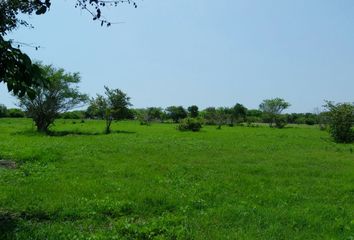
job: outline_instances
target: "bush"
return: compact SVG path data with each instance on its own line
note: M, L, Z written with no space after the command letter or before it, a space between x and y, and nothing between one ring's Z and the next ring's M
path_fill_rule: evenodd
M181 120L178 126L178 130L183 131L191 131L195 132L200 131L201 127L202 129L202 124L200 120L195 118L184 118L186 119Z
M282 115L277 115L275 118L275 127L280 129L285 127L287 125L287 121L286 116Z
M354 133L352 129L354 118L354 105L347 103L343 103L335 104L331 102L327 102L326 106L329 111L329 129L332 136L335 142L342 143L349 143L354 141Z

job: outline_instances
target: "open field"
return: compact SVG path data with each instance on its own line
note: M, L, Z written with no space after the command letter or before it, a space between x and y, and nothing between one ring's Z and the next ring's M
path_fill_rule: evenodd
M271 129L267 127L224 127L220 130L207 126L197 133L176 131L173 124L153 124L149 126L140 126L136 121L113 123L113 134L103 135L104 121L88 121L74 124L72 120L59 120L53 128L55 136L46 136L33 132L31 119L0 119L0 159L14 160L18 163L16 169L0 169L0 239L243 239L354 239L354 144L336 144L331 141L328 134L313 127L291 127L283 129Z

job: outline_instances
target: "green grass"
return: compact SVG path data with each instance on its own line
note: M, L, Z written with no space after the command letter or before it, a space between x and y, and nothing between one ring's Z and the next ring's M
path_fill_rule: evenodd
M301 239L354 239L354 144L336 144L331 141L328 134L315 128L290 127L285 129L271 129L267 127L224 127L220 130L206 126L199 133L177 131L173 124L153 124L149 126L141 126L136 122L121 122L113 124L113 134L103 135L104 121L88 121L74 124L72 120L61 120L51 129L55 132L52 137L34 133L32 122L27 119L0 119L0 159L10 159L20 163L17 170L0 169L0 239Z

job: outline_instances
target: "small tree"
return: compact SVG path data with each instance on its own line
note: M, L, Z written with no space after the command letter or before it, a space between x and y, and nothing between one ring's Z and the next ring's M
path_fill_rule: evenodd
M25 110L28 116L32 118L39 132L48 132L48 128L54 121L60 113L70 110L82 103L86 102L88 98L87 95L80 93L77 85L80 81L80 77L78 73L65 73L64 69L57 69L49 65L39 65L41 70L41 76L47 84L33 88L35 97L33 98L26 95L19 97L19 106Z
M188 111L189 115L191 118L195 118L198 117L199 114L198 107L199 106L193 105L189 107L188 106Z
M263 101L259 106L260 109L266 117L269 122L270 127L272 127L281 113L284 110L290 106L290 103L287 102L283 99L279 98L275 98L273 99L269 99L263 100Z
M94 99L92 99L89 107L87 111L93 116L100 119L104 119L106 123L105 132L107 135L111 132L110 128L113 120L121 120L126 118L130 116L130 112L128 107L131 106L130 99L125 93L118 89L110 89L105 86L105 93L106 97L99 95Z
M346 103L340 103L334 104L333 102L327 101L325 106L329 111L328 115L329 117L329 129L332 136L335 142L342 143L348 143L354 141L354 133L352 128L354 120L354 104Z
M232 125L235 120L237 124L245 121L247 113L247 108L245 107L241 104L237 103L231 110L232 116Z

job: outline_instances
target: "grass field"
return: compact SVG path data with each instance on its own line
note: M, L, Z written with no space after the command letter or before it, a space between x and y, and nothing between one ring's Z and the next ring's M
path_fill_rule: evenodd
M224 127L220 130L205 126L200 133L178 132L173 124L154 124L150 126L141 126L136 122L121 122L112 124L113 134L103 135L104 121L88 121L74 124L72 120L59 120L53 128L53 137L34 133L32 122L27 119L0 119L0 159L15 160L18 164L16 169L0 168L0 239L301 239L354 239L354 144L336 144L330 141L329 134L314 127L291 127L284 129L271 129L267 127Z

